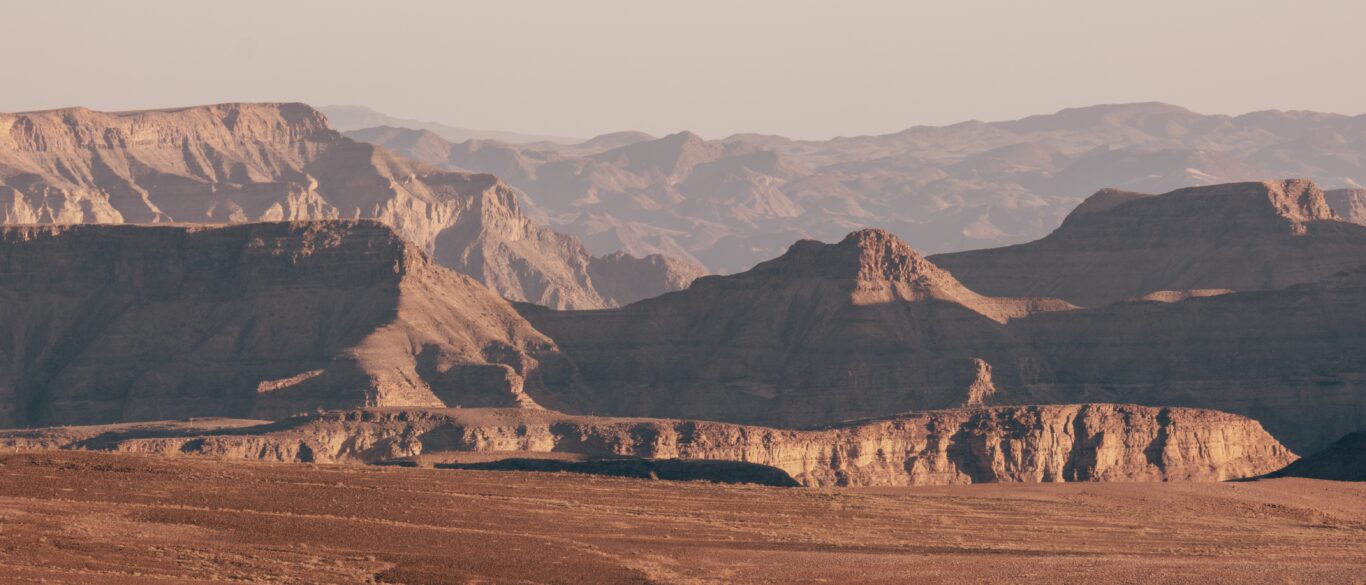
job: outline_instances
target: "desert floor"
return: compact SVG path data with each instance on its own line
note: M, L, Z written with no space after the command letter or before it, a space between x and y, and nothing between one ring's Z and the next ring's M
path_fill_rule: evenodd
M965 583L1074 582L1109 583L1366 583L1366 485L1291 479L1239 483L995 485L847 490L786 489L606 478L582 475L249 463L66 452L0 454L0 583L176 583L180 582L633 583Z

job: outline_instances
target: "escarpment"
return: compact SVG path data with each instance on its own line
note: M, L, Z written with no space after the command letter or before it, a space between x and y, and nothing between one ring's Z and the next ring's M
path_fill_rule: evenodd
M836 245L804 240L793 245L787 254L738 275L701 277L685 290L607 311L558 312L523 304L517 308L573 360L588 390L572 406L574 412L632 416L695 418L781 426L811 425L908 411L962 406L980 373L976 358L993 365L1032 351L1017 345L1007 332L1007 323L1034 313L1072 309L1070 304L1054 300L988 298L970 291L898 239L878 229L855 232Z
M464 276L433 264L426 255L379 221L338 220L211 227L89 225L0 227L0 427L79 424L205 416L275 418L317 409L371 406L534 406L547 370L553 375L560 360L553 342L526 323L505 300Z
M741 461L776 467L806 486L862 486L941 485L992 482L1223 480L1257 475L1280 467L1295 457L1250 419L1220 412L1102 404L954 409L919 413L810 430L791 430L698 421L577 417L546 411L483 409L420 410L388 409L322 413L259 426L245 426L232 420L219 430L139 425L0 433L0 446L8 448L62 448L285 461L367 463L441 452L482 452L514 457L519 453L550 452L595 457Z
M1187 188L1156 196L1104 189L1077 207L1057 230L1041 240L1009 247L934 255L930 259L972 289L986 295L1057 297L1088 308L1162 291L1225 289L1240 291L1276 289L1317 280L1366 263L1366 227L1344 221L1312 181L1297 179ZM1334 200L1343 210L1351 210L1350 193L1335 193Z
M491 175L443 171L398 156L380 147L354 141L329 128L325 117L309 106L297 104L232 104L111 114L80 108L0 115L0 224L139 223L229 223L369 218L388 224L443 265L469 275L507 297L562 308L596 308L626 303L686 285L658 261L631 263L606 292L597 290L590 268L595 262L621 266L610 258L594 258L577 238L560 234L531 222L523 213L511 187ZM638 283L633 289L620 286L622 278Z

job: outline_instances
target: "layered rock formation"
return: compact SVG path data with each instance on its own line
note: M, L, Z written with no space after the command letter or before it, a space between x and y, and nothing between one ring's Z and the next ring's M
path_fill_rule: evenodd
M1366 267L1338 273L1321 281L1272 291L1234 292L1204 290L1157 293L1146 298L1083 311L1063 302L986 297L973 292L887 233L864 230L835 245L800 241L784 256L740 275L703 277L688 289L615 310L563 313L519 305L518 310L541 331L555 339L590 388L571 403L574 411L616 415L694 418L780 426L823 424L896 412L973 405L1103 402L1210 408L1252 416L1294 450L1314 450L1366 422Z
M603 298L589 269L597 261L578 240L535 224L524 215L511 188L492 176L443 171L402 158L382 148L352 140L329 128L323 114L303 104L227 104L171 110L104 114L80 108L18 114L0 114L0 220L3 224L192 222L201 223L366 218L382 220L444 265L473 276L506 297L562 308L594 308L615 305L666 292L682 280L676 264L656 259L632 265L642 272L603 285L619 294L624 290L640 296ZM622 262L606 258L603 262L618 268Z
M191 454L230 458L320 462L370 462L445 451L517 453L552 452L598 457L741 461L779 468L806 486L940 485L991 482L1226 480L1257 475L1284 465L1295 457L1250 419L1212 411L1100 404L979 408L927 412L811 430L789 430L696 421L575 417L546 411L461 409L447 410L368 410L318 414L255 427L227 421L222 429L187 428L184 424L58 429L0 434L0 446L12 449L93 449L173 455Z
M436 265L387 226L367 219L214 227L85 225L0 227L0 427L76 424L202 416L275 418L317 409L386 405L417 406L535 406L543 373L561 363L552 341L528 325L505 300L471 279Z
M1057 297L1082 306L1096 306L1157 292L1199 289L1263 290L1316 281L1341 270L1366 264L1366 227L1340 221L1318 187L1306 179L1221 185L1184 189L1157 196L1109 190L1101 191L1074 210L1057 230L1039 241L1002 248L935 255L931 259L974 290L989 295Z
M1073 307L1060 301L984 297L969 290L896 238L882 231L865 229L832 246L812 241L796 242L786 255L738 275L703 277L685 291L651 299L618 310L563 313L525 305L518 308L540 330L554 338L577 365L585 383L596 389L574 411L619 415L712 419L781 426L808 425L915 410L961 406L978 394L970 389L980 377L979 358L989 363L1014 360L1013 353L1021 350L1006 333L1007 322L1041 311L1067 310Z
M799 141L774 135L741 134L707 141L686 132L660 138L621 132L574 145L448 140L422 131L423 125L357 131L351 135L446 168L495 173L531 197L537 218L583 239L597 254L623 250L637 255L655 253L695 258L717 273L736 273L779 254L793 241L805 238L835 242L847 232L864 227L886 227L922 251L948 252L1008 245L1038 239L1053 230L1080 200L1104 187L1158 193L1186 187L1281 177L1310 177L1326 187L1366 186L1363 146L1366 142L1366 118L1309 112L1264 111L1238 116L1203 115L1169 104L1141 103L1072 108L1051 114L998 122L969 121L944 127L917 126L893 134Z

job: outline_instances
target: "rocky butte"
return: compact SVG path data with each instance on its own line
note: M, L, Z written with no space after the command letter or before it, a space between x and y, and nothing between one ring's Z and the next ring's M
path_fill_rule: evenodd
M578 239L536 225L523 214L511 187L491 175L444 171L400 157L380 147L351 140L330 128L324 115L304 104L230 104L151 111L107 113L80 108L0 115L0 224L132 223L226 223L368 218L382 220L441 264L471 276L506 297L562 308L595 308L619 305L684 286L704 270L689 263L658 257L646 259L594 258Z
M930 259L973 289L989 295L1058 297L1082 306L1093 307L1163 291L1222 289L1241 291L1273 289L1320 280L1340 271L1366 264L1366 226L1343 221L1313 181L1293 180L1227 184L1183 189L1158 196L1107 189L1094 194L1075 209L1053 233L1037 241L1008 247L935 255ZM1334 200L1348 211L1350 192L1335 192Z

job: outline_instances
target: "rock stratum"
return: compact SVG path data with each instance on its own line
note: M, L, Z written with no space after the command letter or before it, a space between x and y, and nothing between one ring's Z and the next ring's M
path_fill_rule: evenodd
M433 256L437 262L471 276L508 298L573 309L615 306L676 289L701 270L685 262L658 258L632 262L624 276L620 259L593 257L578 239L535 224L524 215L511 187L491 175L444 171L406 159L380 147L351 140L329 127L325 116L305 104L225 104L167 110L109 113L80 108L0 115L0 224L134 223L226 223L368 218L380 220Z
M517 308L539 330L550 336L575 365L588 390L576 394L573 411L615 415L691 418L788 427L816 425L899 412L975 405L1104 402L1208 408L1252 416L1292 449L1313 451L1366 422L1366 266L1333 274L1319 281L1269 291L1164 293L1093 309L1079 309L1063 301L991 297L977 294L885 231L857 231L839 244L799 241L783 256L739 275L704 277L687 289L619 309L566 313L523 304Z
M1092 307L1158 292L1221 289L1243 291L1273 289L1320 280L1340 271L1366 264L1366 226L1342 221L1316 184L1303 179L1217 185L1183 189L1157 196L1107 189L1097 193L1079 205L1053 233L1034 242L1001 248L935 255L930 259L974 290L989 295L1058 297L1082 306ZM1334 201L1346 211L1351 192L1335 192Z
M389 227L371 219L251 224L224 227L95 225L0 227L0 427L64 425L206 416L277 418L317 409L371 406L536 406L544 371L567 368L551 340L526 323L506 301L470 278L437 265Z
M1295 457L1253 421L1239 416L1204 410L1101 404L953 409L918 413L809 430L790 430L697 421L585 417L522 409L371 409L301 416L276 423L254 424L248 421L207 421L0 432L0 447L8 449L76 449L294 462L371 463L438 452L557 453L598 457L738 461L778 468L806 486L942 485L993 482L1224 480L1258 475L1279 468Z

